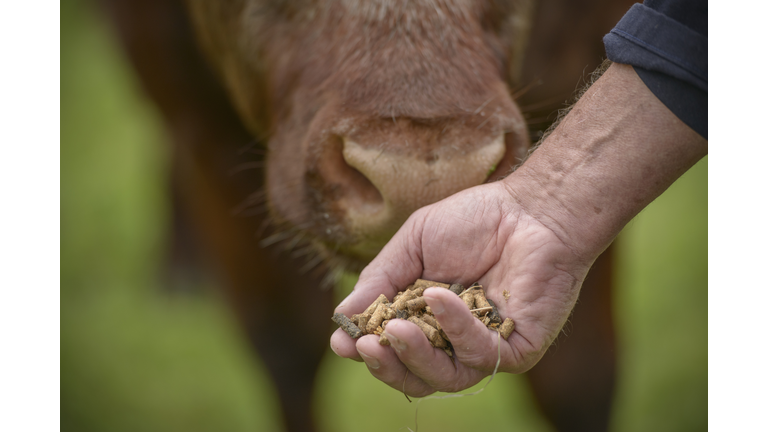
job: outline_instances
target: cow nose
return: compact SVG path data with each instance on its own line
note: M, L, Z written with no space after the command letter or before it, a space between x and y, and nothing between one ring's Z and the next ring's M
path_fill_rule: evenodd
M429 153L416 156L402 147L388 151L364 146L350 139L342 139L342 153L344 162L360 174L354 183L348 186L355 191L346 195L355 198L347 201L345 206L346 217L352 231L359 236L373 240L388 239L411 214L420 207L433 203L464 189L483 183L494 170L505 154L504 132L483 145L476 145L469 149L460 150L449 146L436 149Z

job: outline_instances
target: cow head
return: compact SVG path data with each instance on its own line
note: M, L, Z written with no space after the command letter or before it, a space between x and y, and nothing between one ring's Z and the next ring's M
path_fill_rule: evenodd
M187 0L201 43L225 84L245 124L267 143L267 192L273 216L308 234L319 248L345 256L358 267L372 259L412 212L461 190L499 177L520 161L530 145L524 120L510 95L510 86L515 84L525 43L532 7L529 0L500 2L463 0L386 1L360 0L237 0L223 1Z

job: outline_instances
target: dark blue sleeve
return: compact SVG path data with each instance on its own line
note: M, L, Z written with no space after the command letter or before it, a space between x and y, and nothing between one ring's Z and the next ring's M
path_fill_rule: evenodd
M632 65L639 76L652 92L679 118L703 137L707 139L707 112L708 94L707 65L708 32L707 27L708 5L706 0L647 0L642 4L635 4L604 39L607 57L613 62Z

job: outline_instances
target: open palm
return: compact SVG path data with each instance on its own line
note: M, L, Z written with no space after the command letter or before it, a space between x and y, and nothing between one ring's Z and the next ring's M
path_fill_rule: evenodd
M382 292L390 299L417 278L468 285L474 282L482 283L488 297L496 303L502 318L510 317L516 322L515 330L506 342L502 338L500 371L522 373L535 365L560 331L575 303L583 280L593 260L580 257L551 230L533 217L514 199L514 193L502 181L468 189L414 213L381 252L362 273L353 293L335 310L348 316L363 311ZM374 376L391 386L414 396L422 396L438 391L459 391L470 387L492 372L498 358L498 336L473 317L460 298L445 289L427 289L423 295L453 345L458 361L455 365L443 351L432 347L417 325L401 320L390 321L385 332L392 344L391 348L379 345L377 336L369 335L354 341L340 329L332 336L331 347L342 357L364 360Z

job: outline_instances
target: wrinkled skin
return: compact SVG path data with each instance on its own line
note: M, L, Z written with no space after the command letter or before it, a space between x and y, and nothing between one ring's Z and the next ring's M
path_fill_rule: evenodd
M518 205L503 182L464 191L416 212L405 224L399 234L363 272L354 297L343 302L336 311L347 314L357 313L375 298L383 287L389 287L391 292L384 292L391 298L402 283L423 276L429 279L459 281L467 286L476 280L486 288L486 295L496 303L503 317L515 317L516 328L508 340L502 340L500 372L521 373L531 368L541 357L563 325L576 300L579 289L591 262L583 262L575 258L570 247L562 242L558 236ZM385 333L392 338L392 349L378 345L378 336L364 336L357 344L340 330L335 333L330 346L344 357L357 357L358 350L374 375L394 388L402 390L406 366L414 373L406 382L405 392L420 397L435 391L458 391L470 387L492 372L497 360L497 333L487 330L481 322L473 317L460 298L445 289L427 289L424 296L453 344L458 362L456 367L441 350L429 347L426 339L417 327L405 321L391 321ZM382 267L398 269L396 274L382 272ZM510 299L503 298L502 289L509 290ZM382 359L371 367L370 358Z

